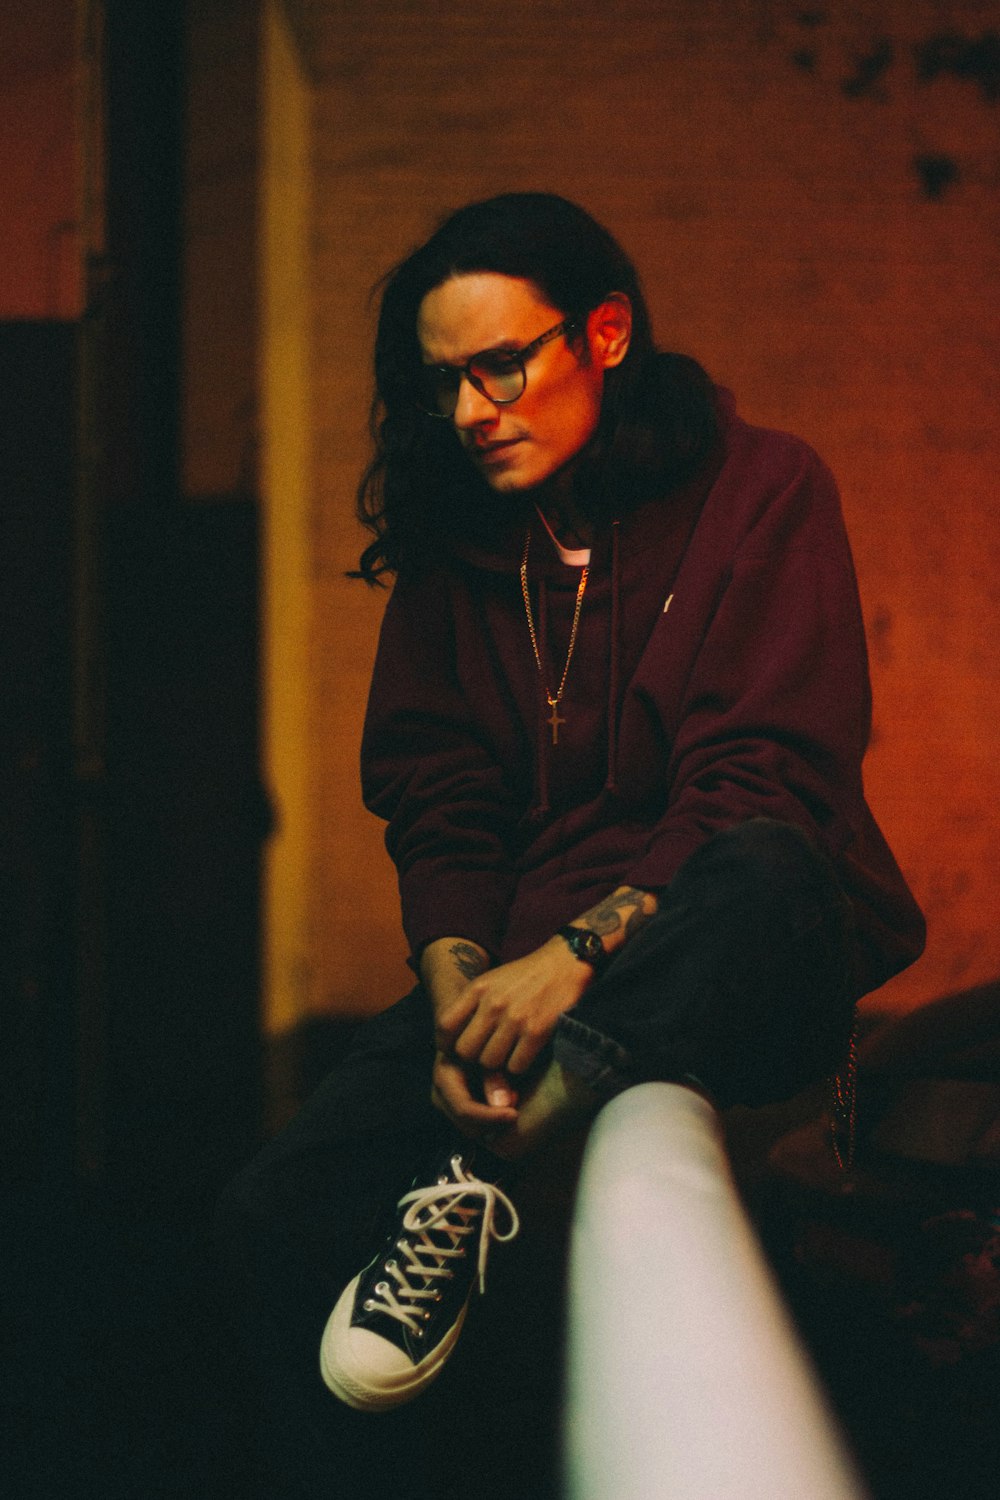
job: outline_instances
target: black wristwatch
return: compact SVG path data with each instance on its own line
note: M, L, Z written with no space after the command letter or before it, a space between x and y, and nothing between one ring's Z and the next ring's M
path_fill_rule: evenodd
M595 975L599 974L609 961L610 955L606 952L599 936L592 930L571 925L566 925L557 930L556 936L563 938L576 958L581 961L587 963L593 968Z

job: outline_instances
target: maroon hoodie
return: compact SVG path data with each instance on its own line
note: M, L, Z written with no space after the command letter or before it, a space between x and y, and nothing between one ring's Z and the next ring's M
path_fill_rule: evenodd
M717 830L760 814L807 829L833 860L856 912L861 946L858 994L872 990L919 955L924 922L865 801L860 767L870 731L870 683L857 587L835 483L815 452L795 437L748 426L723 399L723 451L683 491L644 505L597 537L553 746L544 689L556 692L565 660L581 572L561 562L541 522L532 525L528 577L545 682L536 666L519 579L526 530L520 523L493 555L458 548L432 571L399 578L385 612L361 751L365 805L388 822L386 844L398 870L404 927L414 955L439 936L471 938L501 960L529 952L620 884L656 890L667 886L683 861Z

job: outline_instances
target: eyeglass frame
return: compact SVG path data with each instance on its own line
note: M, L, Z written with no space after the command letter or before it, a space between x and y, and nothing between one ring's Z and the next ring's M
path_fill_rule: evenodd
M509 350L499 347L477 351L464 365L429 365L424 367L427 376L434 372L458 377L454 391L455 403L450 412L429 409L416 397L416 404L419 410L426 415L448 421L453 419L463 378L494 405L505 406L514 404L522 397L527 387L527 375L526 364L542 346L562 335L580 329L580 318L570 317L555 325L518 350ZM489 355L502 355L520 368L522 383L520 391L512 398L500 399L490 395L472 369L476 362Z

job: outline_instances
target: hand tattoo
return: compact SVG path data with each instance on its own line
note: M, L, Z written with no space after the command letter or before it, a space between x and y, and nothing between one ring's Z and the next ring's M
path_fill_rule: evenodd
M489 966L488 961L481 952L472 945L464 942L456 942L448 950L458 969L465 978L470 981L485 971Z

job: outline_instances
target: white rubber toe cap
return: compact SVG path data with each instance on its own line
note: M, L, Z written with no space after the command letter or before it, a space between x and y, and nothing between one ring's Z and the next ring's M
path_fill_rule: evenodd
M320 1348L320 1371L325 1384L340 1399L353 1408L363 1410L385 1410L413 1399L436 1375L447 1359L458 1337L465 1315L464 1310L448 1333L427 1357L416 1365L394 1344L368 1328L350 1326L358 1282L357 1276L341 1295L325 1327Z

